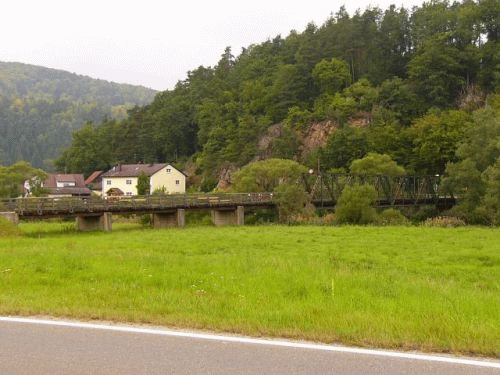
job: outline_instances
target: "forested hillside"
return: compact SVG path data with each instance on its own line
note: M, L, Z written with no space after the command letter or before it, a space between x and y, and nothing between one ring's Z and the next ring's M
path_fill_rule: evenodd
M58 169L89 174L95 169L104 169L118 162L188 162L198 179L212 182L252 161L272 157L294 159L305 165L336 171L349 171L351 162L371 152L388 155L411 174L444 174L447 165L462 160L457 150L469 137L485 116L494 124L499 122L500 58L500 0L465 1L452 3L437 0L411 9L392 7L387 9L369 8L351 15L341 8L320 26L310 24L303 33L292 32L286 37L280 36L246 48L236 57L228 47L215 67L197 67L172 90L159 93L151 104L136 109L124 120L113 120L86 126L73 134L73 143L56 162Z
M152 101L156 91L142 87L113 83L58 70L17 63L0 62L0 164L8 165L20 160L25 160L38 167L49 167L48 160L58 158L62 150L70 145L72 132L79 129L87 122L100 123L106 118L123 120L128 116L127 110L137 105L146 105Z

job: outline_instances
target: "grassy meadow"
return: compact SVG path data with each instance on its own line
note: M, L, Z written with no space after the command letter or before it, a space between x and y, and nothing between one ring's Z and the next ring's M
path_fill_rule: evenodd
M71 223L51 222L20 223L21 236L0 236L0 315L43 315L157 324L168 326L230 332L256 336L273 336L362 346L457 353L500 357L500 229L482 228L281 226L225 227L190 226L179 229L146 229L128 224L114 225L112 233L97 232L77 233Z

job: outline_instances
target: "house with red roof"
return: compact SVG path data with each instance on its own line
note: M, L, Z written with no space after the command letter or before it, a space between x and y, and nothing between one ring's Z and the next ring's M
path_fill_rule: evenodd
M49 197L69 197L78 196L82 197L91 195L91 191L86 187L84 180L84 176L81 174L49 174L48 178L43 182L42 186L47 192Z
M102 195L102 176L104 173L104 171L95 171L84 181L85 185L91 190L93 194L100 196Z

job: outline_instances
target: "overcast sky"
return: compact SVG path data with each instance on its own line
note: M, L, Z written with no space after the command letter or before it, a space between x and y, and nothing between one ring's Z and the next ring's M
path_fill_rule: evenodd
M403 1L380 0L322 1L290 1L256 0L245 2L220 0L163 2L150 0L135 1L89 0L79 2L47 0L9 1L2 5L0 61L14 61L60 69L105 80L146 86L158 90L172 89L178 81L186 78L187 72L201 66L215 66L227 45L232 48L233 55L239 55L242 47L261 43L280 34L284 39L292 29L302 33L309 22L321 25L344 4L350 16L358 9L364 10L369 6L377 6L384 10L391 4L401 7ZM405 8L423 4L423 0L404 0Z

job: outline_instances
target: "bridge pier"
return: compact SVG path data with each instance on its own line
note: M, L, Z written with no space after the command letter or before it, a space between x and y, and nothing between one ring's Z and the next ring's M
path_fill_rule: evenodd
M212 220L213 224L217 226L228 225L237 225L239 226L244 225L244 206L237 206L236 208L220 209L213 209L211 212Z
M154 228L175 227L175 226L180 227L185 227L185 209L178 209L174 211L164 212L155 213L151 214L152 222Z
M3 217L8 220L14 224L18 224L19 222L19 215L15 212L0 212L0 217Z
M112 212L104 212L103 214L97 215L77 215L76 218L77 230L82 231L101 230L108 231L112 230Z

